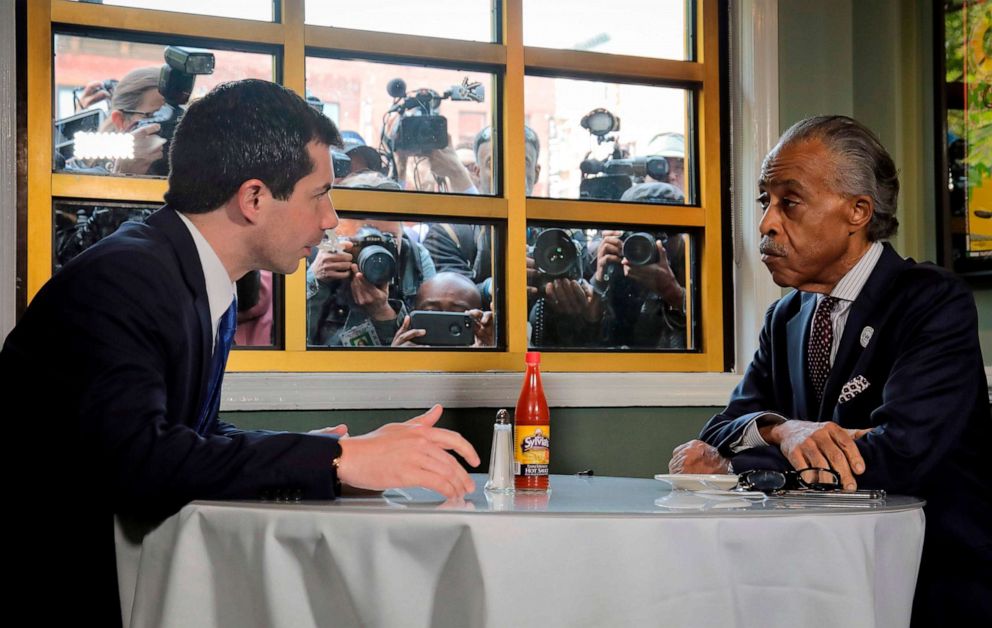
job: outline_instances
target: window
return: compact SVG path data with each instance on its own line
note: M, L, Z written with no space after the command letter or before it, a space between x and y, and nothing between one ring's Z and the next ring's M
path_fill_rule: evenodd
M617 29L601 3L527 0L444 2L381 2L372 8L304 0L217 2L127 0L99 3L53 0L28 4L28 76L34 87L28 92L28 158L27 291L30 298L73 252L126 219L140 219L161 201L166 185L150 150L142 132L169 102L155 89L128 103L108 97L133 71L167 65L166 48L177 46L180 54L208 54L211 71L196 76L193 99L221 81L254 76L291 87L346 131L345 146L333 151L339 175L333 195L342 223L291 276L252 274L239 287L239 295L258 312L228 366L232 371L518 371L529 347L546 352L542 367L549 371L720 371L724 367L718 0L628 1L609 10L639 17L630 28ZM358 329L329 301L312 298L331 284L317 277L322 254L353 249L363 256L366 276L386 267L380 287L395 316L387 333L372 323ZM87 132L113 127L129 154L107 156L87 144ZM563 300L598 297L599 310L565 317ZM464 287L469 300L441 304L437 284ZM403 326L415 312L431 342L414 342ZM667 272L665 284L643 278Z

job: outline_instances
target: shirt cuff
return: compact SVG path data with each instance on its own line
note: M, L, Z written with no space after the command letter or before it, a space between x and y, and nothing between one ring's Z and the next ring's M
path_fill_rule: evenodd
M758 416L751 420L742 433L741 437L729 447L732 453L738 453L752 448L770 445L762 437L758 427L769 425L773 425L785 422L786 418L775 413L768 412Z

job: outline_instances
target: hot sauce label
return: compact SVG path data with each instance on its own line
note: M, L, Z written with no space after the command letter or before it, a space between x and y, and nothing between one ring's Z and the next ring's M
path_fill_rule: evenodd
M541 465L545 467L543 474L547 473L546 465L549 465L550 430L548 425L528 425L515 427L515 461L522 465Z

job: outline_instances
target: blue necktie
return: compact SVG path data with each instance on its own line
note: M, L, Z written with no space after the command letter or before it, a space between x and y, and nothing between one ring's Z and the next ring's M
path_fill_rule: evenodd
M196 426L197 434L205 435L216 421L220 404L220 392L227 359L235 334L237 310L237 302L235 298L229 307L221 317L218 328L216 345L214 349L210 369L210 378L208 382L207 393L202 403Z

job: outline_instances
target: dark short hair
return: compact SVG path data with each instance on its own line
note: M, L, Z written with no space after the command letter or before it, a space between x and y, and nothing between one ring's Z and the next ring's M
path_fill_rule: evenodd
M312 172L315 166L307 151L307 145L314 141L329 146L341 145L341 136L333 122L312 108L291 90L271 82L253 79L223 83L191 104L177 127L169 152L170 170L165 202L184 213L204 213L220 207L233 196L244 181L258 178L269 188L275 198L283 200L289 197L298 181Z
M873 241L889 238L895 234L898 228L896 213L899 188L898 173L891 157L872 131L857 121L847 116L832 115L807 118L796 123L784 133L770 156L783 146L805 141L820 140L836 157L834 184L838 191L849 196L868 195L873 199L874 211L868 227L868 240Z

